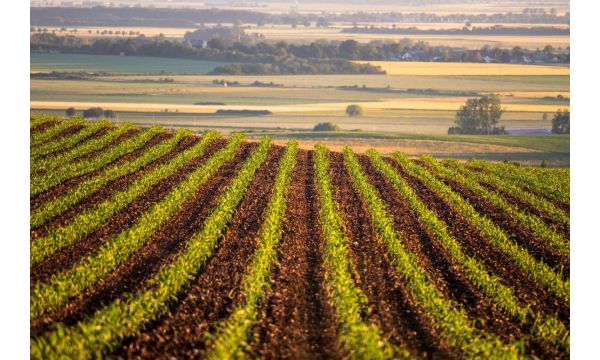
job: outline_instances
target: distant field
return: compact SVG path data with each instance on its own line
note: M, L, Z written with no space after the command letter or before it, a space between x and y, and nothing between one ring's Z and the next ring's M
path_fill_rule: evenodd
M570 68L566 66L532 65L516 64L473 63L455 63L433 62L410 62L388 61L355 61L358 63L366 63L379 67L390 75L431 76L530 76L534 75L553 76L566 76L570 75Z
M34 72L55 71L104 71L114 73L132 74L133 73L157 73L161 72L174 73L205 74L211 71L217 66L227 64L218 62L179 59L163 58L128 56L96 55L72 54L46 53L30 53L30 71Z

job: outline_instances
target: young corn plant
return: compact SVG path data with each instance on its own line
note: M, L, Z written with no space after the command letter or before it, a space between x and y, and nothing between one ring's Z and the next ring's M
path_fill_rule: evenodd
M79 126L84 124L84 120L81 118L75 118L59 122L54 126L42 132L35 133L31 135L30 147L31 151L35 151L37 147L42 146L61 133L71 127L75 126Z
M497 337L484 331L477 329L465 314L459 304L447 299L443 295L428 278L426 273L419 265L416 257L405 248L399 234L394 230L394 220L377 191L369 182L356 156L348 146L343 151L346 166L355 188L360 194L368 209L379 240L383 242L390 255L392 263L400 275L406 282L408 288L414 297L423 307L427 314L437 326L444 337L454 346L462 351L469 358L491 358L516 359L520 357L521 352L516 344L505 344Z
M36 162L40 158L48 155L54 152L64 151L65 150L73 147L94 135L100 131L111 127L112 123L106 120L85 125L80 131L55 141L51 141L36 148L31 151L30 156L32 162Z
M159 202L155 204L138 218L134 224L106 242L98 251L82 259L71 270L52 276L46 283L37 283L32 287L30 299L30 317L34 319L46 313L57 309L68 301L99 281L147 243L160 227L170 220L173 216L196 191L202 185L222 167L224 163L233 159L242 140L243 135L234 135L226 146L210 158L201 166L190 174Z
M258 168L266 161L272 140L264 138L220 197L218 203L204 222L202 228L187 241L186 247L174 262L161 269L149 282L149 288L114 301L88 318L71 327L60 324L53 330L32 340L30 344L31 359L64 358L99 358L121 343L124 338L134 335L145 325L165 314L181 292L204 267L210 258L223 235Z

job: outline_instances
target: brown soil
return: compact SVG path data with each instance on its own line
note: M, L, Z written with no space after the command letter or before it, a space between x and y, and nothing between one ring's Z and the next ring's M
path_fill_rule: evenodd
M132 293L137 291L144 286L146 280L158 271L164 264L169 263L174 255L180 252L185 245L186 241L201 225L211 210L216 204L223 189L235 175L242 165L242 161L237 161L234 166L225 167L203 185L191 199L187 201L184 205L167 224L157 231L156 235L143 247L102 281L98 286L88 290L67 306L53 314L32 324L32 331L36 331L37 325L47 324L53 321L59 321L66 324L73 324L127 292ZM251 148L249 147L239 152L240 158L245 159L249 154ZM42 331L44 326L39 326Z
M272 287L267 293L262 315L254 331L254 341L251 345L250 357L268 359L324 359L341 358L336 336L336 328L334 311L328 302L324 285L324 273L322 240L318 226L318 203L314 181L313 152L299 150L288 196L287 209L281 242L279 259L272 278Z
M133 224L140 215L162 199L178 184L185 179L188 175L205 161L218 147L223 145L225 141L216 141L211 144L212 149L203 156L191 160L175 174L157 183L145 194L115 215L112 219L99 229L75 243L62 249L31 269L31 281L43 281L54 274L70 269L82 257L101 246L105 241ZM234 167L243 160L238 156L232 162L228 162L220 171L226 171L230 167Z
M376 172L369 159L365 156L359 157L362 166L369 178L369 182L374 185L394 217L395 227L401 234L405 245L416 257L420 266L426 270L428 276L439 290L443 292L446 297L455 301L462 305L470 319L476 322L480 328L499 337L507 343L524 336L518 320L505 315L492 303L486 297L480 290L469 281L466 275L452 257L443 247L436 238L431 236L402 197L383 176ZM539 342L530 341L527 347L528 351L547 359L549 354L553 356L560 351ZM432 205L427 202L427 207L431 209Z
M30 199L30 207L33 208L44 202L54 198L72 189L84 180L92 177L106 170L106 168L121 164L136 158L140 156L145 151L172 136L172 135L164 133L155 136L139 148L120 157L111 163L107 164L101 168L83 175L73 177L37 195Z
M169 161L175 157L179 153L194 145L198 142L199 137L193 136L188 136L180 141L174 149L169 153L150 163L141 169L131 174L121 177L110 182L94 193L82 200L82 201L60 215L40 226L31 230L30 235L31 239L46 236L49 230L58 228L67 225L73 218L73 217L111 197L117 192L123 190L133 183L137 179L156 167Z
M140 130L134 129L130 129L125 132L109 143L105 146L97 150L91 152L85 155L77 157L72 161L79 161L93 158L110 148L122 142L140 134Z
M270 152L268 161L261 166L249 187L247 193L238 207L232 222L215 252L203 271L198 275L186 293L181 295L180 299L169 313L146 328L141 334L125 341L121 348L117 350L117 355L129 358L158 358L162 359L199 357L207 346L205 332L213 330L216 323L226 318L234 307L242 301L239 290L241 278L247 267L256 248L256 238L262 222L262 215L269 201L277 170L277 163L283 152L282 147L273 147Z
M476 228L465 218L455 212L445 199L439 197L417 179L409 175L398 165L393 161L386 159L408 182L428 208L435 212L439 219L443 219L451 233L461 244L463 250L466 254L483 262L488 270L502 278L504 283L510 287L521 302L530 306L536 311L548 314L558 313L560 319L568 325L569 321L569 306L547 291L544 287L533 281L515 265L513 261L504 253L498 250L487 241L480 236Z
M376 237L369 213L359 194L355 190L343 162L343 155L339 153L330 153L330 163L335 199L345 217L346 234L350 240L350 247L355 266L355 278L356 284L368 298L368 305L371 312L370 320L374 322L393 343L408 349L422 357L433 359L447 359L460 358L459 352L444 341L437 328L420 305L413 298L404 281L392 266L385 247Z
M31 134L44 131L49 128L52 127L58 123L58 121L54 120L48 120L48 121L41 123L30 129L30 134Z
M83 139L82 139L77 143L67 148L52 152L40 157L40 159L46 159L52 157L60 156L60 155L65 153L82 144L93 139L96 139L102 136L108 132L109 130L108 128L105 128L101 129L95 133ZM41 171L36 173L36 174L40 174L44 172L45 171Z

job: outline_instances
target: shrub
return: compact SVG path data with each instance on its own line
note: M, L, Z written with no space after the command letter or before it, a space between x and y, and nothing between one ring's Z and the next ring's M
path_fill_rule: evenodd
M323 122L325 123L320 123L314 126L313 131L339 131L341 130L339 126L333 123L329 122Z
M362 116L363 114L363 109L360 105L352 104L353 105L348 105L346 109L346 114L349 116Z

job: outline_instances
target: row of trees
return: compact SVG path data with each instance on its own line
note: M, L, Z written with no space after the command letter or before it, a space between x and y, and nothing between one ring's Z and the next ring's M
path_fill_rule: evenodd
M83 111L82 116L85 118L101 118L101 117L113 119L116 118L116 113L112 110L104 110L100 107L93 107L87 109ZM68 117L72 117L76 115L76 111L74 107L69 107L71 108L66 109L66 114Z

